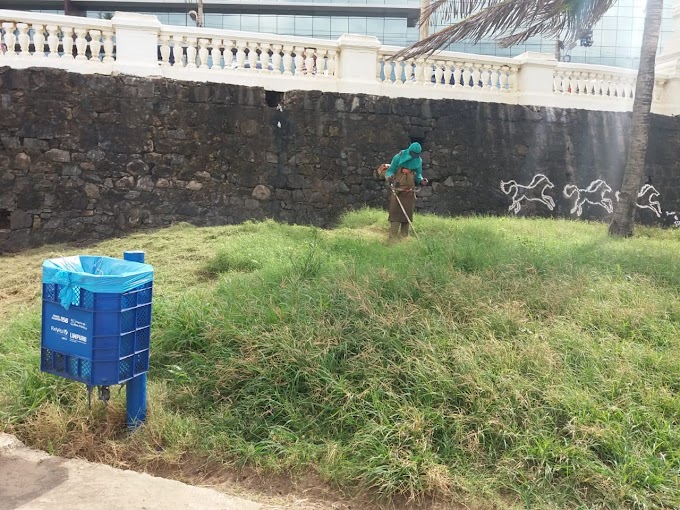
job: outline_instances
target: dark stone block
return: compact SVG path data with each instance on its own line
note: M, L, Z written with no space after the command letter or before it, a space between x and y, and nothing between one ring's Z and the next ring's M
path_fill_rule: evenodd
M20 210L16 210L11 213L10 218L10 230L18 230L32 227L33 221L33 215L26 212Z

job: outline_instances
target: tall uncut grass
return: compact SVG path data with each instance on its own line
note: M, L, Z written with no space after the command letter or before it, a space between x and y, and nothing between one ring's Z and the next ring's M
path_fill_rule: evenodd
M151 409L148 425L129 437L122 430L124 396L114 397L109 409L88 411L82 386L39 373L39 265L44 257L77 251L53 248L0 259L0 272L12 274L8 283L29 281L33 289L21 299L0 295L7 303L9 327L0 348L0 423L34 445L65 455L76 455L141 469L180 465L188 455L234 466L252 466L264 473L286 472L299 477L311 471L348 494L365 493L374 498L434 496L478 508L680 508L680 237L676 232L644 229L632 240L609 239L604 225L578 222L496 218L445 219L420 215L415 223L421 238L388 244L384 212L367 209L347 215L336 229L328 231L269 222L200 229L185 225L104 243L88 251L118 256L123 249L143 248L156 271L151 372Z

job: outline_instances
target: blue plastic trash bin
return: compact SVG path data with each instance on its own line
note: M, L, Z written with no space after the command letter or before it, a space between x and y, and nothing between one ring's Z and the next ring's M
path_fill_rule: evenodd
M147 264L100 256L75 256L46 260L43 264L42 328L41 341L41 371L85 383L89 386L107 386L122 383L148 371L153 277L153 267Z

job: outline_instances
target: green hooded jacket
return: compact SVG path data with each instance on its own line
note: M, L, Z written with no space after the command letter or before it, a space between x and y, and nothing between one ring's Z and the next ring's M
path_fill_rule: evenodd
M422 175L422 160L420 156L411 157L410 151L419 155L422 151L421 143L415 142L409 146L409 148L401 151L394 156L391 162L390 166L385 175L386 179L395 175L399 168L406 168L414 172L416 184L420 184L423 178Z

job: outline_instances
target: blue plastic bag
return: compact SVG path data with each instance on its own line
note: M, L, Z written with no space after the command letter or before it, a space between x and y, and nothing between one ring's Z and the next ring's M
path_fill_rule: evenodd
M43 264L43 283L61 285L59 299L63 307L68 309L72 302L76 287L96 293L125 293L139 286L153 281L153 267L148 264L101 256L72 256L45 260Z

